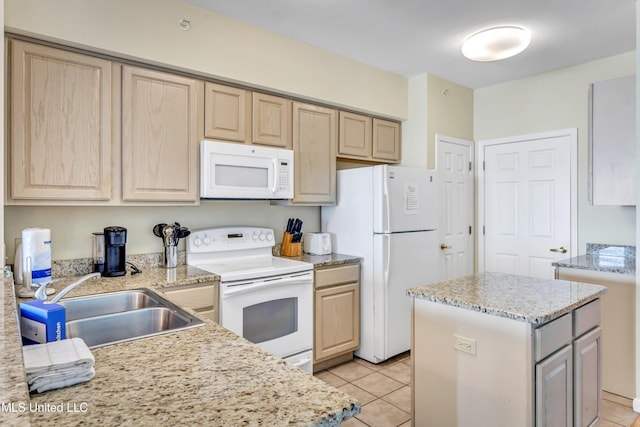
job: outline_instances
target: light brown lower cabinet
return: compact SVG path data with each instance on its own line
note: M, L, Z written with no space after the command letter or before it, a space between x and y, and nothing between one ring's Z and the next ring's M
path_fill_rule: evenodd
M353 353L360 345L360 264L315 270L314 291L314 372L337 364L343 361L352 359Z
M201 316L219 323L219 286L216 281L215 283L207 283L190 286L182 286L165 289L164 293L168 295L174 300L180 304L197 312Z

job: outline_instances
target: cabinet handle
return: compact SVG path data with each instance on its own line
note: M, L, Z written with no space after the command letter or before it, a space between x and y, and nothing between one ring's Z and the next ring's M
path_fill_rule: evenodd
M444 244L443 242L440 246L441 250L450 249L452 248L452 246Z
M551 248L550 251L553 252L558 252L563 253L563 254L567 252L567 249L563 246L559 247L561 248Z

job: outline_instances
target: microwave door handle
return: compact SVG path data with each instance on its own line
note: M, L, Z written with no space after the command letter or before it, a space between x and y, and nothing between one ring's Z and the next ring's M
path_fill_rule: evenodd
M272 158L273 170L273 180L272 193L275 193L277 188L277 160L274 158Z
M290 285L291 283L298 282L306 279L299 276L292 276L294 277L281 278L276 280L255 282L251 284L243 285L238 285L229 289L225 290L222 296L224 298L249 292L265 287L273 287Z

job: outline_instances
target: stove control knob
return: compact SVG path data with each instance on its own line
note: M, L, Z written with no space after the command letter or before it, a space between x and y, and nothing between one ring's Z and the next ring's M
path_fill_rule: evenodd
M259 237L258 237L257 233L254 232L252 235L252 239L255 241L257 241Z
M265 233L263 232L261 232L259 236L259 239L262 241L264 241L266 237L265 238Z
M196 237L193 241L194 246L198 247L199 246L202 244L202 240L198 237Z
M273 234L269 232L267 232L266 237L267 241L272 241L273 239Z
M211 244L211 240L206 234L205 237L204 236L203 241L204 245L209 245Z

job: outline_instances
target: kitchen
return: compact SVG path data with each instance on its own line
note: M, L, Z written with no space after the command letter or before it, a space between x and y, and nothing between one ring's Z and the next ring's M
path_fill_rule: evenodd
M276 89L280 92L328 102L391 117L409 117L403 128L404 141L408 141L412 131L419 137L440 133L475 140L578 126L579 134L580 177L586 176L586 95L584 88L591 82L632 74L635 68L634 52L619 55L560 71L472 91L431 75L422 75L407 79L364 66L256 29L221 16L205 13L183 2L165 1L158 8L155 2L141 2L134 8L126 2L85 5L80 2L67 2L68 8L55 6L47 2L5 1L5 25L11 30L109 52L120 52L129 57L147 58L151 62L176 64L185 69L206 71L239 82L248 82L257 87ZM55 231L55 259L85 258L90 254L90 233L110 224L123 224L135 234L128 246L129 253L160 252L159 242L150 232L150 226L173 217L195 229L232 222L270 227L281 231L287 217L299 217L304 221L306 230L320 227L319 208L302 206L273 206L263 202L233 202L203 201L198 207L170 206L157 209L140 206L124 207L60 207L6 206L4 235L10 264L12 262L13 242L23 228L36 224L49 227ZM579 190L579 247L588 242L635 244L635 209L619 207L606 208L589 206L586 200L586 183L582 179ZM434 158L425 154L434 147L415 146L403 143L403 157L406 166L433 166ZM429 111L456 112L456 121L446 117L434 117L426 124L421 116L414 122L412 114L421 114L427 92ZM190 32L178 32L175 21L188 11L194 25ZM289 58L294 51L298 61L274 64L265 59L265 51L276 57ZM215 30L198 28L196 16L206 19ZM229 60L218 61L197 52L216 52ZM180 47L185 41L193 46L191 54ZM367 86L344 76L359 75ZM371 86L376 86L376 97L371 97L368 93ZM230 38L228 34L244 34L246 38ZM111 9L128 10L127 14L117 14ZM265 62L275 68L274 72L267 71ZM414 110L411 106L415 97L418 107ZM148 19L148 10L153 10L153 19ZM446 88L448 95L444 97L440 94ZM601 223L616 225L602 228ZM115 36L112 28L120 29Z

